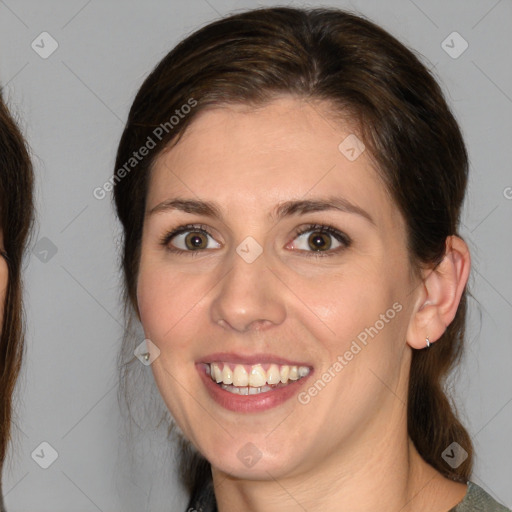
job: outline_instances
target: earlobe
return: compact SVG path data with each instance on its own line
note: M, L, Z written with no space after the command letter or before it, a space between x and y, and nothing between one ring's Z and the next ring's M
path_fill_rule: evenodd
M445 245L445 256L438 266L425 272L418 298L416 308L408 328L407 341L412 348L421 349L427 346L426 339L431 344L438 340L455 317L460 301L468 280L471 262L469 250L466 243L457 235L447 237Z

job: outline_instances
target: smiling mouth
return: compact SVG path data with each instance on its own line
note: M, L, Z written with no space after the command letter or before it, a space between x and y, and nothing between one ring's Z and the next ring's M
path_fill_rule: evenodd
M311 370L308 366L285 365L271 364L257 364L253 365L237 364L233 365L225 362L206 363L206 374L224 390L234 394L243 395L254 395L268 392L285 387L309 375Z

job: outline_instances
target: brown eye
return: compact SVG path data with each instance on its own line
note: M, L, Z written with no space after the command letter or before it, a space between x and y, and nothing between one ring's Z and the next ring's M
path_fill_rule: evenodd
M195 232L190 232L184 239L186 247L190 250L201 249L206 249L208 244L207 236L206 238L203 233Z
M332 244L331 239L331 235L325 233L315 232L308 237L308 243L310 248L315 251L322 250L326 250L330 249Z
M215 241L210 233L204 228L192 225L185 226L182 226L171 232L164 237L162 241L162 245L172 252L183 253L199 252L208 249L220 248L220 244Z
M352 242L348 236L334 228L322 225L311 225L296 233L292 246L293 249L297 249L302 252L307 256L328 256L336 254L350 246Z

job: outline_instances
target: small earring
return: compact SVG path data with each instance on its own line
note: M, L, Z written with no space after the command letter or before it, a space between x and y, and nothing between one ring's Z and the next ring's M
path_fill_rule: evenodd
M426 338L426 348L429 348L431 344L428 335Z

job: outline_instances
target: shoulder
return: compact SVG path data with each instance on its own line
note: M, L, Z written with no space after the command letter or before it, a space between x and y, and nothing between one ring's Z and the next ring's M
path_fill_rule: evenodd
M500 504L490 495L486 491L476 484L468 480L468 486L466 494L464 498L456 507L452 508L449 512L511 512L511 510Z

